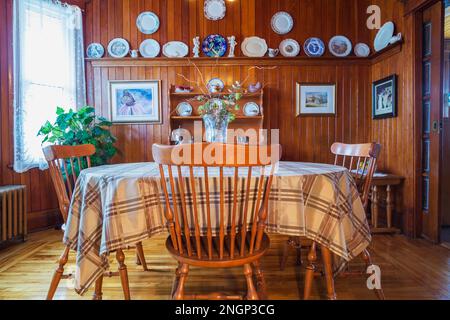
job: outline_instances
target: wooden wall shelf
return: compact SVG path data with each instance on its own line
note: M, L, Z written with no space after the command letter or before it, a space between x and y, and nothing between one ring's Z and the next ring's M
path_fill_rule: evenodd
M217 58L217 59L205 57L197 58L188 57L184 58L168 58L164 57L152 58L124 58L118 59L114 58L90 59L85 59L95 67L181 67L185 67L189 65L189 61L194 62L198 66L283 66L299 66L344 65L370 65L376 63L385 58L395 54L401 51L402 42L399 42L379 52L373 54L366 58L352 56L341 58L331 56L327 56L316 58L301 56L293 58L280 57L274 58L265 57L261 58L238 57L232 58Z

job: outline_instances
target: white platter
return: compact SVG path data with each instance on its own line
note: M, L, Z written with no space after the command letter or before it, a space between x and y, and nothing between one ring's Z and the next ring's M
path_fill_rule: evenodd
M224 90L225 85L223 81L221 79L217 78L213 78L208 82L207 86L210 93L214 93L221 92ZM218 91L214 88L219 87L219 91Z
M108 46L108 52L111 57L116 58L123 58L129 54L130 48L129 44L125 39L121 38L116 38L111 41Z
M346 37L344 36L335 36L330 40L329 45L329 49L332 54L337 57L345 57L349 55L352 51L352 44L350 40Z
M264 39L257 37L247 37L249 38L245 38L241 45L241 49L244 55L248 57L264 57L268 49L267 43L266 43L265 39Z
M166 43L163 47L163 52L164 56L171 58L179 58L187 56L189 53L189 48L185 43L178 41L173 41Z
M213 21L220 20L224 18L226 14L226 5L224 0L205 0L204 7L204 13L206 18Z
M152 39L147 39L142 42L139 49L141 56L145 58L153 58L158 56L161 50L160 45L156 40Z
M294 25L294 21L292 17L289 13L282 11L277 13L273 16L271 20L271 24L273 31L277 33L278 34L283 35L288 33L293 29Z
M183 117L187 117L192 115L193 109L192 105L191 105L187 102L182 102L177 106L176 110L178 115Z
M148 11L146 12L142 12L138 17L136 22L137 26L140 31L141 32L145 34L152 34L159 30L160 24L160 22L158 17L155 13Z
M105 52L105 50L103 46L99 43L91 43L88 47L86 51L86 54L87 58L94 59L99 59L103 57Z
M245 116L256 116L260 115L260 106L254 102L247 102L249 103L245 104L243 111Z
M300 45L296 40L292 39L286 39L281 42L279 47L280 51L281 54L285 57L295 57L299 55L301 50L301 46Z
M374 41L374 48L377 52L382 50L387 47L390 43L390 42L393 37L394 33L394 29L395 27L393 22L386 22L382 27L377 34Z
M363 43L359 43L355 45L354 51L356 56L361 57L368 57L370 54L370 48L367 44Z

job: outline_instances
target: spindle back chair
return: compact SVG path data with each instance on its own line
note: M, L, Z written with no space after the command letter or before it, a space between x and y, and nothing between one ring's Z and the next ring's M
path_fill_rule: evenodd
M192 144L173 146L153 145L153 156L160 169L161 183L165 198L166 214L170 235L166 243L169 252L179 263L177 274L177 283L174 287L173 299L185 299L184 284L190 265L202 267L221 268L244 266L244 273L247 279L248 290L246 298L255 299L265 296L264 288L260 288L260 297L254 290L251 265L255 266L257 274L263 284L263 276L259 266L259 261L269 246L269 239L265 232L269 197L275 169L280 158L281 150L279 145L271 146L252 146L228 144ZM237 296L230 297L217 294L205 296L190 296L194 298L211 298L216 299L241 298ZM181 161L175 159L181 154Z
M94 155L96 151L95 146L88 144L86 145L69 146L57 145L48 146L44 148L43 151L45 158L48 163L51 177L55 188L61 213L65 224L66 223L71 199L78 176L80 171L91 166L90 156Z
M339 165L347 168L352 173L360 194L365 209L367 209L372 180L376 170L377 162L382 146L376 143L360 144L352 144L334 143L331 148L331 152L335 155L335 165Z

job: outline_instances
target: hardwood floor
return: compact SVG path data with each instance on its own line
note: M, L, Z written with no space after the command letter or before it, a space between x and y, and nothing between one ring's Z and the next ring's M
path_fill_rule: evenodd
M372 248L374 262L381 267L383 288L387 299L450 299L450 250L440 246L432 245L424 240L411 240L397 234L396 236L375 236ZM0 252L0 299L44 299L57 260L63 248L61 241L62 232L53 230L32 234L26 243L11 247ZM144 241L144 248L151 271L145 272L135 264L135 250L127 250L126 262L128 266L132 299L169 299L176 262L167 254L164 244L165 236L160 236ZM304 267L295 267L295 253L291 251L285 272L278 269L282 248L287 237L271 236L272 245L268 255L262 260L270 299L300 299L303 291ZM212 270L191 268L186 289L188 293L210 293L216 291L233 293L242 292L245 287L245 281L240 268L228 270ZM375 295L366 288L366 276L345 278L339 277L335 280L338 299L375 299ZM119 277L104 279L104 299L123 299ZM78 296L70 286L70 280L62 280L54 299L91 299L92 290L83 297ZM325 299L326 290L324 280L316 277L313 287L312 299ZM72 253L67 270L74 269L74 257ZM352 263L352 267L363 267L359 261ZM111 268L116 269L117 265L114 261Z

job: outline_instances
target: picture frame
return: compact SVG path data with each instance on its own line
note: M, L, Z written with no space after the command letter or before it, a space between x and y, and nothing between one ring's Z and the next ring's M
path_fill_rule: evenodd
M115 80L109 82L109 98L110 118L111 122L119 124L145 123L162 124L161 101L161 80Z
M372 87L372 117L374 120L381 119L392 118L397 117L397 76L395 74L377 81L373 82Z
M336 83L296 83L296 100L297 116L336 116Z

